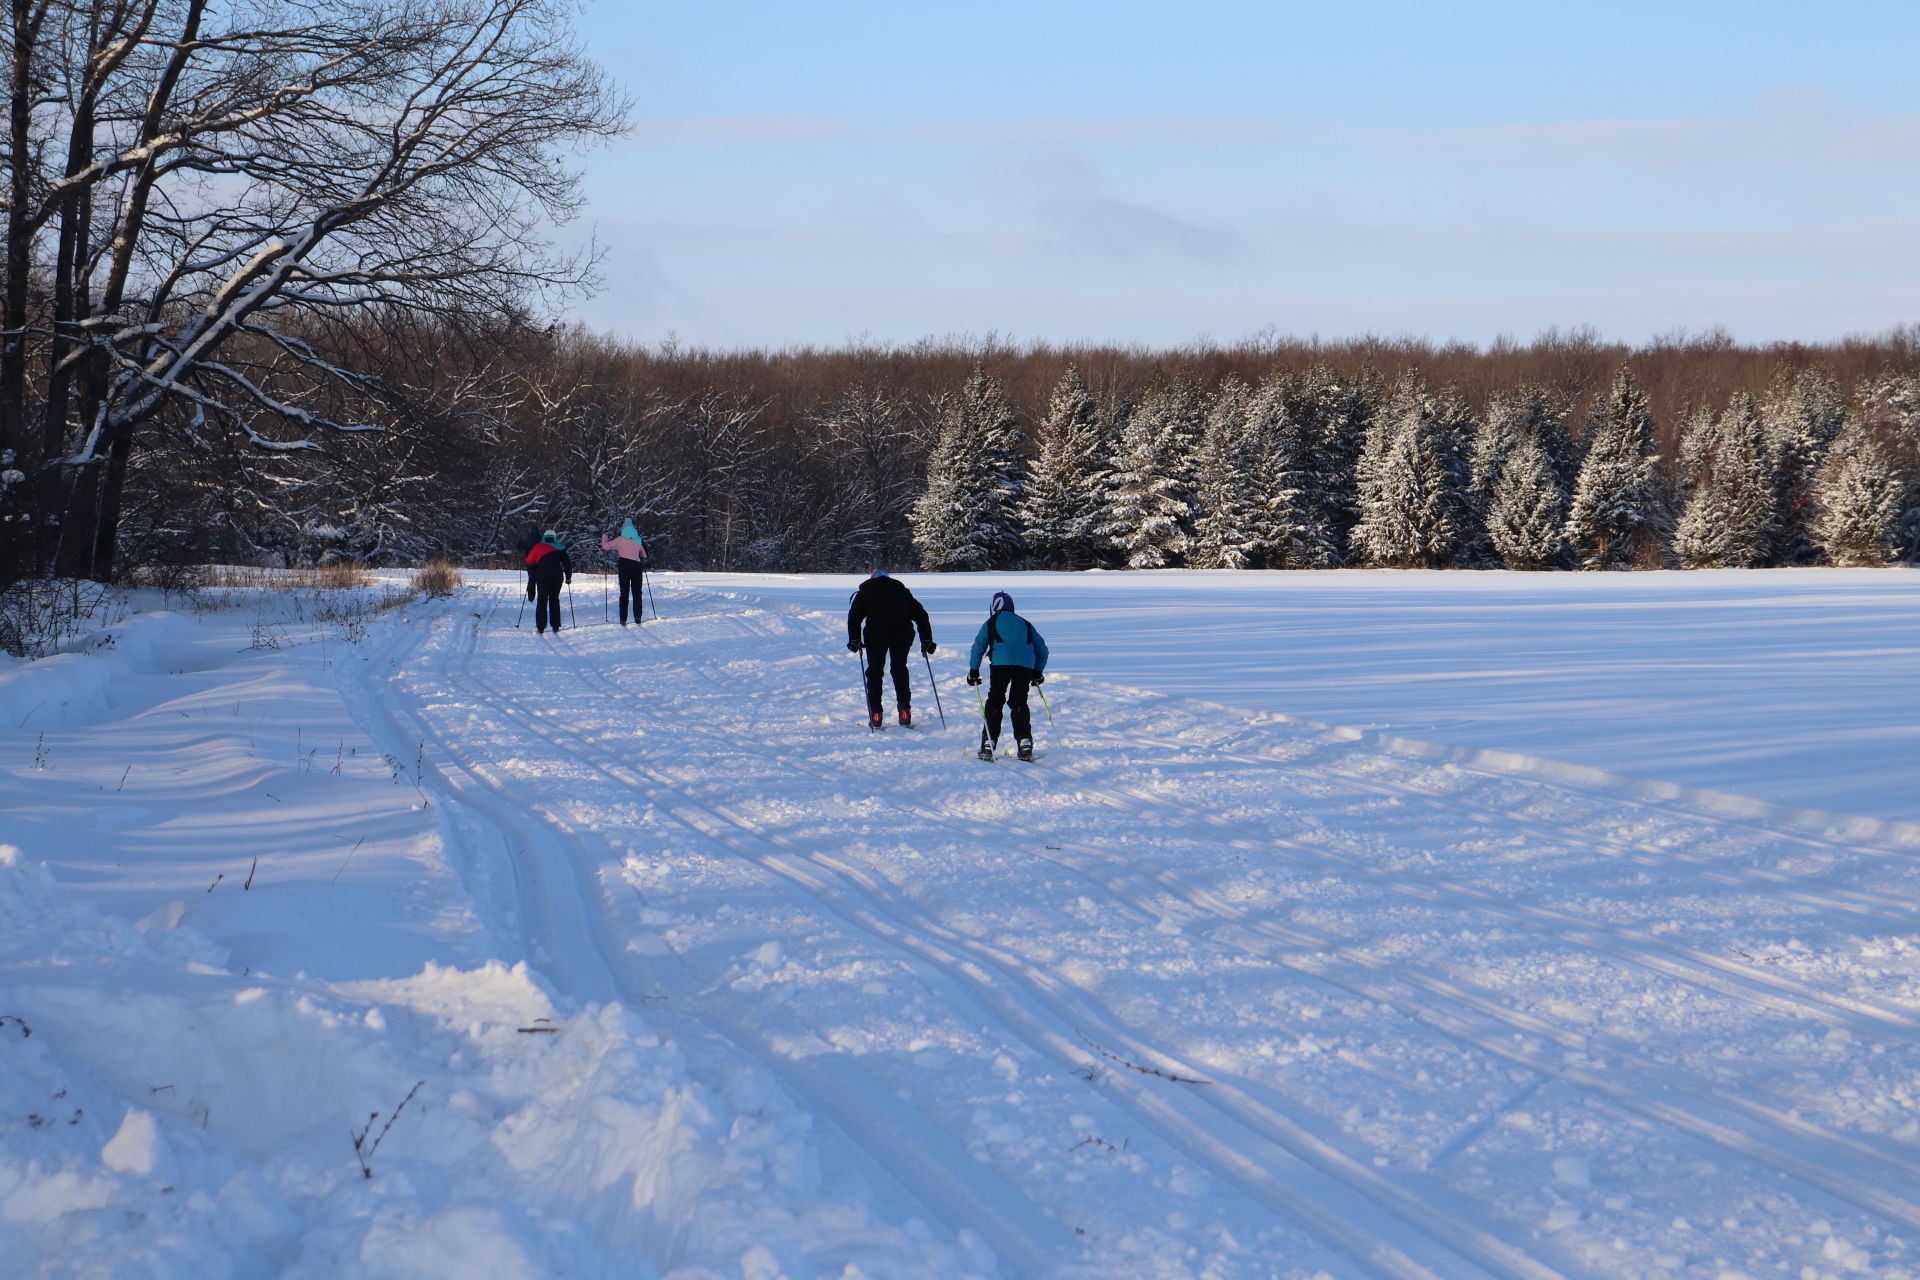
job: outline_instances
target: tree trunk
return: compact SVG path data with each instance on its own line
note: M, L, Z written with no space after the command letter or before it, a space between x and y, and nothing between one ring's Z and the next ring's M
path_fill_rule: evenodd
M99 582L112 582L121 568L118 547L119 521L133 434L131 427L114 430L109 446L107 458L100 481L91 569L87 576Z
M31 240L28 223L31 208L33 60L36 33L31 0L10 0L11 35L9 97L7 240L3 281L0 285L0 326L6 333L0 340L0 453L10 450L24 460L24 427L27 341L24 331L27 322Z

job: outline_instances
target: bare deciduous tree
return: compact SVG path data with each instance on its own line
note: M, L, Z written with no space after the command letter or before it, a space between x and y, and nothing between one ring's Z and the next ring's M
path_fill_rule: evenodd
M323 354L313 335L323 317L378 308L458 323L474 315L521 315L590 281L592 256L553 253L542 228L577 208L576 174L562 160L566 148L615 133L624 109L573 37L566 0L10 0L9 122L4 140L7 253L0 288L0 457L10 452L29 479L5 489L0 565L106 577L115 567L120 498L135 431L159 427L189 436L216 421L258 450L317 450L322 432L379 425L339 412L370 377Z

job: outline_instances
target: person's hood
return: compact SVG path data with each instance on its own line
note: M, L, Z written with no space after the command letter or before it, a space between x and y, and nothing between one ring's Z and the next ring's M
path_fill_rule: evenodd
M641 541L640 535L631 519L624 521L621 531L621 536L637 543Z

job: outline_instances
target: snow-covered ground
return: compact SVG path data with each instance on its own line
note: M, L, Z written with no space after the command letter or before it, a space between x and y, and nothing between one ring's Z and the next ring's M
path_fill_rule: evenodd
M1068 670L1137 689L1435 742L1525 754L1793 805L1893 819L1920 820L1920 790L1910 783L1920 750L1920 573L1907 570L1814 570L1586 574L1395 572L907 575L928 605L941 639L970 639L992 590L1005 585L1061 645ZM847 579L719 575L688 578L704 587L844 612Z
M644 630L602 624L596 583L578 582L579 628L536 639L504 574L455 596L357 616L315 596L244 592L217 611L143 609L62 656L0 672L0 1273L55 1276L1194 1276L1830 1276L1920 1274L1920 832L1906 766L1916 728L1915 577L1900 571L1666 575L1174 574L908 577L935 612L947 731L921 688L916 730L866 733L841 618L853 579L664 575ZM958 677L988 592L1009 587L1056 651L1036 765L968 760L974 698Z

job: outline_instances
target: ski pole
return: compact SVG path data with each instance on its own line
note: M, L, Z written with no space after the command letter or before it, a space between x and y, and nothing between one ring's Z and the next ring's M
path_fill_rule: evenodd
M524 607L526 599L523 593L520 600L519 607L516 615L515 628L518 629L521 625L521 621L524 614Z
M609 580L607 576L603 574L603 623L610 623Z
M984 707L984 701L980 684L975 684L976 698L983 724L983 742L985 738L985 731L990 727Z
M928 655L923 651L923 660L926 664L929 676L929 682L936 701L936 708L940 718L943 729L946 727L946 723L936 680L933 673Z
M653 601L653 613L656 620L658 619L657 601L654 597L649 574L642 570L642 581L645 587L649 601ZM636 606L639 604L636 596Z
M1054 721L1043 689L1035 685L1035 690L1039 695L1048 717L1049 725Z
M567 595L569 611L573 627L578 628L577 616L577 612L574 607L574 599L570 582L567 585Z
M868 687L868 665L865 655L864 646L854 650L861 669L861 686L860 691L862 699L866 699ZM869 709L869 719L873 713Z

